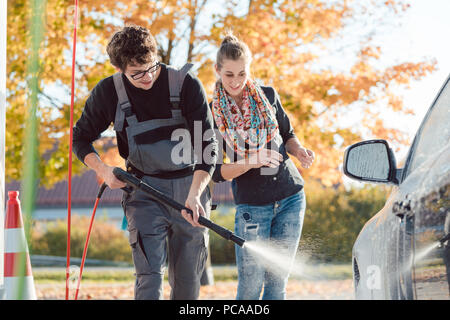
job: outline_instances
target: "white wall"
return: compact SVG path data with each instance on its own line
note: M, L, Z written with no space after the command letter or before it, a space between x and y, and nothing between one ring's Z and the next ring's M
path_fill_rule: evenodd
M6 39L7 31L6 33L7 19L7 1L0 0L0 301L4 295L4 222L5 184L5 124L6 102Z

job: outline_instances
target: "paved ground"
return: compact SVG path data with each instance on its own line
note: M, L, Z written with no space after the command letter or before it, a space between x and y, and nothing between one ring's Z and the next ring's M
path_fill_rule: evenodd
M348 279L346 280L325 280L317 281L295 280L290 280L287 287L287 299L292 300L347 300L354 299L352 280ZM79 299L108 300L126 300L133 299L133 282L125 282L121 283L83 283L79 295ZM199 299L204 300L234 300L237 286L237 281L216 281L214 285L202 287ZM36 284L36 290L38 299L65 299L65 283L58 283L56 284ZM166 281L164 289L164 298L168 300L170 289ZM71 289L71 294L74 294L75 290Z

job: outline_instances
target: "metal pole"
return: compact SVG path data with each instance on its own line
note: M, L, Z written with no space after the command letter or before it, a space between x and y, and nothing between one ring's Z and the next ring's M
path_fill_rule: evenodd
M5 127L6 105L6 48L7 40L6 42L7 32L7 0L3 1L0 1L0 300L4 299L4 224L5 194Z

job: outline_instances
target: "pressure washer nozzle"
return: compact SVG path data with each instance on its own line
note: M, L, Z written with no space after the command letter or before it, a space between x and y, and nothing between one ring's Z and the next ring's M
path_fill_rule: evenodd
M231 242L232 241L241 247L243 247L243 246L245 242L246 241L242 238L234 234L232 234L230 238Z
M439 240L439 248L441 248L444 244L446 241L450 240L450 233L448 233L448 234Z

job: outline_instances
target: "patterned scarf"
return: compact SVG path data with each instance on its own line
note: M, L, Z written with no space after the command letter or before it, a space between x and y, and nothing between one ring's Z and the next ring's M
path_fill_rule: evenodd
M247 159L249 155L265 147L278 133L278 125L274 111L263 91L253 80L248 80L243 90L243 95L242 112L233 99L228 96L220 80L217 82L213 98L212 109L213 115L219 131L227 144L240 156Z

